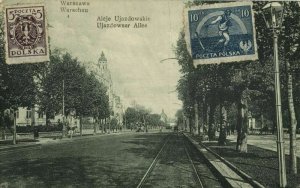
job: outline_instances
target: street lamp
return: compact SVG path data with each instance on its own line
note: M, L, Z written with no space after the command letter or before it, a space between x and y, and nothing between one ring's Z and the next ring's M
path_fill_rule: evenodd
M267 3L263 8L264 12L263 13L263 17L266 23L268 29L270 29L274 31L272 32L280 31L281 26L282 28L283 18L283 6L278 2Z
M279 64L278 53L278 35L280 32L283 20L283 8L281 4L277 2L267 3L263 8L264 12L263 17L265 21L268 28L272 30L273 37L274 53L274 63L275 85L276 107L277 134L277 150L278 154L279 174L279 181L280 187L286 187L287 182L286 178L285 154L284 149L283 132L282 123L281 100L280 85Z

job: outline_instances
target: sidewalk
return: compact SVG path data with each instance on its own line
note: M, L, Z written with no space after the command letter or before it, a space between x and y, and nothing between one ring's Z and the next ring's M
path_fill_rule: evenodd
M12 144L12 137L8 136L6 140L0 140L0 152L2 151L11 150L19 148L33 147L42 145L47 144L51 144L69 142L75 140L88 138L96 136L101 136L116 135L125 134L136 133L135 129L131 131L132 130L125 129L121 131L115 132L106 133L102 133L100 129L94 136L94 132L93 128L88 130L83 130L82 136L81 137L79 133L74 134L71 139L68 135L67 137L61 138L61 132L41 132L38 139L34 140L33 135L34 134L21 134L17 136L17 144L15 145ZM156 132L156 130L152 130L148 133L155 132ZM138 133L136 134L140 134L142 133Z
M230 163L220 156L202 144L200 144L190 136L189 135L184 133L184 134L188 139L197 149L204 156L207 161L217 172L219 174L222 181L227 184L227 186L235 188L243 188L260 187L262 188L263 186L257 182L252 179L251 177L246 174L242 172Z
M248 135L248 153L241 153L236 151L236 135L231 135L226 138L229 140L225 146L219 146L217 141L203 141L202 143L207 147L232 164L237 168L241 170L247 174L255 180L261 184L266 187L278 187L279 183L278 170L278 160L276 144L276 135ZM290 174L290 163L289 157L285 158L287 178L288 187L300 187L300 174L296 175ZM288 135L285 135L284 139L285 143L285 153L288 154L289 150L288 151L289 146ZM297 140L297 148L299 148L299 137ZM300 169L298 165L298 172ZM299 152L297 154L299 157Z
M248 135L248 138L247 143L251 145L253 145L260 148L269 150L273 151L277 151L277 147L276 142L277 138L276 135ZM284 138L285 154L289 155L289 136L288 134L284 134ZM300 157L300 136L298 133L297 138L297 156ZM231 141L236 141L237 137L236 135L230 135L226 137L228 138L227 139Z

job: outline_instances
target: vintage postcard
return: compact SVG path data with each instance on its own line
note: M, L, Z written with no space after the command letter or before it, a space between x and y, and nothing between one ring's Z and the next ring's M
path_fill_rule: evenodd
M0 0L0 188L183 188L254 187L267 188L300 187L300 55L300 1L255 1L239 0L235 1L187 0Z

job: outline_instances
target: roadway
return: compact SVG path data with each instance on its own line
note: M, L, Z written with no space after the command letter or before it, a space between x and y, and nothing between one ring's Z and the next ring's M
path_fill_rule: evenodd
M65 139L61 141L44 144L40 146L23 149L15 149L11 151L0 153L0 186L17 187L70 187L124 187L133 188L138 186L144 176L146 177L143 187L199 187L198 175L205 187L212 187L208 185L216 187L222 186L219 181L205 164L194 148L187 142L183 136L175 133L128 133L126 134L115 134L96 136L88 136L84 138ZM162 151L153 167L147 176L144 175L161 149ZM190 155L190 161L188 155Z

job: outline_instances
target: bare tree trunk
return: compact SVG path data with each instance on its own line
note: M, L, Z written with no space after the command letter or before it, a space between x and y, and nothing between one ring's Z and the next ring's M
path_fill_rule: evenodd
M148 124L147 124L145 119L145 115L143 115L143 122L145 127L145 131L148 132Z
M202 117L202 123L199 129L199 134L202 135L204 134L204 127L206 126L207 122L207 110L206 105L204 100L203 99L202 110L202 115L201 113Z
M190 123L191 125L190 120L189 116L188 118L187 116L186 121L187 126L189 129L190 134L192 130Z
M205 127L206 125L205 130L208 135L209 123L209 118L210 106L206 103L205 118Z
M192 122L192 118L189 117L188 120L188 124L190 133L192 134L193 130Z
M219 145L225 145L226 143L226 122L224 121L225 119L225 112L226 114L225 110L226 112L224 105L223 107L221 103L220 105L219 111L220 115L220 132L218 142Z
M92 134L96 135L97 131L97 126L95 126L99 123L98 122L96 117L94 120L93 126L94 130L94 133Z
M290 72L290 65L289 61L285 61L287 72L287 83L288 101L289 114L290 122L290 132L289 130L290 138L290 149L291 173L293 174L297 174L297 164L296 145L296 134L297 122L296 118L295 111L293 96L293 80L292 76Z
M236 150L239 151L240 151L241 141L241 136L242 128L241 130L242 125L241 127L242 121L242 104L239 102L238 101L237 108L237 122L236 127L237 131L237 135Z
M35 129L35 124L36 126L35 119L35 107L33 104L33 107L31 109L31 126L33 131L33 135L34 139L36 139L35 135L35 131L39 131Z
M263 114L260 115L261 121L261 129L262 129L266 126L265 123L265 119Z
M6 140L6 134L5 127L3 127L2 134L2 140Z
M238 109L237 126L237 141L236 150L240 152L247 153L247 136L248 132L247 117L247 103L243 98L242 100L242 95L240 101L238 104Z
M104 133L104 129L103 122L105 120L101 119L100 118L101 131L102 135Z
M225 107L224 107L222 111L224 119L223 118L225 129L225 142L226 140L227 135L230 135L230 127L228 121L227 115L227 111Z
M13 111L13 143L14 145L17 144L17 137L16 122L16 113L14 109Z
M209 115L209 119L208 132L208 136L209 140L215 140L215 134L216 130L215 125L214 113L215 113L216 106L215 104L211 104L210 106Z
M2 140L6 140L6 133L5 135L6 132L5 131L6 127L4 121L4 113L2 112L0 112L0 126L2 130L1 133L2 131Z
M109 128L108 132L110 135L111 129L111 123L110 118L109 116L108 123L108 128Z
M79 119L80 123L80 136L82 136L82 131L83 127L82 122L82 117L81 114Z
M107 126L106 128L107 122L107 117L106 119L105 117L104 122L103 128L105 133L107 133Z
M97 121L98 119L97 124L97 130L100 131L101 121L101 120L98 116Z
M184 131L187 131L187 119L185 115L183 113L183 121ZM160 131L161 129L161 124L160 126Z
M198 108L198 104L196 99L194 104L195 118L195 123L194 121L195 125L195 128L194 133L197 135L199 135L199 129L198 131L199 125L199 121Z

